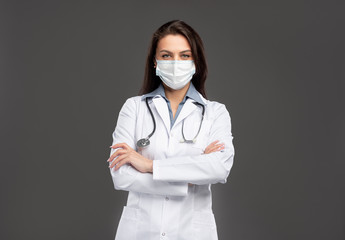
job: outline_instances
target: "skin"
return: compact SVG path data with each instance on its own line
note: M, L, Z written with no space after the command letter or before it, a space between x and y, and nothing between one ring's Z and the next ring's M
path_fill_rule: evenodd
M147 158L143 156L137 152L125 143L119 143L109 147L117 150L110 156L110 158L106 161L111 163L108 168L113 168L115 165L115 170L117 170L122 166L127 163L131 164L135 168L139 171L143 173L153 173L153 160ZM187 40L184 36L178 34L176 35L170 35L172 34L166 36L159 40L156 51L156 56L155 56L157 60L193 60L190 46ZM172 89L167 86L162 82L164 87L165 94L170 102L174 118L179 104L183 99L187 92L190 85L190 82L185 86L181 89L177 90ZM208 154L214 152L219 151L224 149L224 145L217 140L208 145L204 151L204 154ZM156 61L154 60L155 68L156 66Z

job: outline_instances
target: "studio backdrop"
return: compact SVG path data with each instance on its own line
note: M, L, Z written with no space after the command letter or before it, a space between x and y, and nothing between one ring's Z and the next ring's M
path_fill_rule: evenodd
M225 104L231 117L235 151L234 164L226 184L212 185L214 211L220 240L326 240L343 240L345 236L344 118L345 68L344 1L199 1L195 0L175 1L19 1L0 1L0 91L1 165L0 169L1 205L0 239L47 239L51 240L72 239L114 239L122 208L126 204L127 192L114 189L107 162L110 153L111 137L121 107L127 98L138 95L144 75L145 62L152 33L165 22L175 19L184 20L199 33L204 42L209 71L206 86L208 99Z

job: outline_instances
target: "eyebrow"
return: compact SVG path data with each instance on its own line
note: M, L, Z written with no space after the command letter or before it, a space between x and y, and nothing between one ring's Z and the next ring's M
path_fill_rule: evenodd
M181 51L180 53L191 52L191 50L183 50L185 51ZM173 53L167 50L163 50L159 51L162 52Z

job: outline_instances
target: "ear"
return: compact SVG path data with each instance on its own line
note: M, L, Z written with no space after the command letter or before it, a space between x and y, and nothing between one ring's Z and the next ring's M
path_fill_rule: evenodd
M153 63L154 61L154 68L156 68L157 64L156 60L154 59Z

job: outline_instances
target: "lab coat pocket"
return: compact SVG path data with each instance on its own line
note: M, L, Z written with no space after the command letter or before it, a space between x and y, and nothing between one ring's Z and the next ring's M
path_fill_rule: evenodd
M137 233L138 225L140 218L140 209L133 208L125 206L124 206L121 218L118 226L115 240L136 240L137 238Z
M203 212L195 211L193 214L192 225L194 236L193 234L193 239L196 240L216 240L218 239L216 226L214 214L211 212Z

